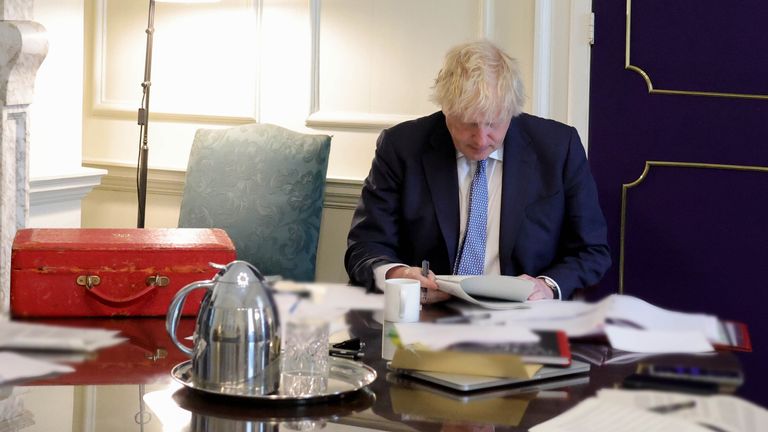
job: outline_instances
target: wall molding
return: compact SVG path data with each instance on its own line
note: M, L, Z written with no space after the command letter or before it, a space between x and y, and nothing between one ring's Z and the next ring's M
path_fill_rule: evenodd
M132 101L111 99L106 96L107 78L107 28L108 24L107 7L108 0L96 0L95 4L94 23L95 34L93 51L92 90L91 110L94 115L121 119L134 118L138 115L139 101ZM253 109L252 113L242 113L245 115L224 115L208 113L178 112L178 110L168 110L161 107L156 108L151 106L149 114L151 120L234 125L256 122L260 119L259 109L260 105L260 58L259 58L261 39L262 0L249 0L245 3L252 9L254 22L257 27L256 48L250 52L257 57L255 61ZM139 81L136 81L136 95L140 96ZM137 33L144 32L146 28L136 28ZM143 60L138 57L137 62ZM156 22L156 26L162 24Z
M105 161L84 161L83 164L89 167L96 168L106 173L101 182L95 189L103 191L110 191L124 193L136 193L136 167L122 163ZM324 208L354 210L357 204L363 184L363 180L335 179L328 178L326 182L324 201ZM166 195L181 197L183 192L186 174L185 170L157 169L149 168L148 173L148 194Z
M591 62L591 47L594 41L594 16L592 12L592 0L571 0L568 63L568 89L567 112L567 123L573 125L579 132L584 147L588 150L589 144L589 119L590 105L589 101Z
M731 93L727 92L699 91L687 90L665 89L655 88L648 73L639 66L633 65L630 59L631 49L631 27L632 5L631 0L626 0L626 27L625 50L625 69L637 73L645 82L649 94L677 95L700 96L752 99L763 100L768 100L768 94Z
M321 0L310 0L310 28L311 42L310 65L310 111L305 121L307 127L315 128L379 130L393 126L399 123L419 117L424 114L406 113L372 113L356 111L340 111L324 110L320 103L320 56ZM493 17L495 0L477 0L479 13L478 36L491 39L493 34Z
M553 85L551 69L552 65L552 42L554 29L552 25L553 13L551 0L536 0L535 5L534 46L533 55L533 83L532 110L535 115L546 118L551 118L551 89Z
M102 176L108 174L106 169L83 168L81 172L71 173L58 176L31 178L29 194L30 207L34 207L40 205L63 203L75 201L80 202L89 192L100 184Z
M701 169L741 171L756 172L768 174L768 166L757 166L687 162L663 161L652 161L650 160L645 162L643 171L637 179L631 182L622 185L620 220L619 259L619 294L624 294L625 255L626 237L628 190L636 187L642 183L648 176L652 168L668 168Z

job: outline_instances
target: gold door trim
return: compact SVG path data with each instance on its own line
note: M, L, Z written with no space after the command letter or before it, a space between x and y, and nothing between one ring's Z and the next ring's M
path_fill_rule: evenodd
M753 166L703 163L685 162L657 161L646 161L643 172L635 181L622 185L621 204L620 236L619 257L619 294L624 294L625 245L626 241L627 191L631 188L636 187L646 179L650 171L651 167L666 167L685 168L708 169L730 170L745 171L768 173L768 167L762 166Z
M636 65L632 65L630 58L631 12L631 6L632 0L627 0L626 7L626 23L625 58L625 69L633 71L639 74L643 79L647 86L649 94L684 95L717 97L768 100L768 95L762 94L730 93L699 91L692 91L668 89L658 89L654 88L651 78L644 70Z

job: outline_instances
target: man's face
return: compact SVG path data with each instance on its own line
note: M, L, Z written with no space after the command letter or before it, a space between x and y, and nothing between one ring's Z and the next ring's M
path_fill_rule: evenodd
M486 159L490 154L503 145L504 138L509 126L509 118L505 118L491 123L480 121L475 122L465 121L458 116L446 115L446 124L452 138L455 147L460 152L468 159L474 161Z

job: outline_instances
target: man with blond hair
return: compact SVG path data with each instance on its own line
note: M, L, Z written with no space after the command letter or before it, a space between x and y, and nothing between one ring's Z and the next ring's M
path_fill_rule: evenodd
M596 189L578 133L573 127L523 113L524 91L516 61L485 39L455 47L449 51L435 81L432 98L442 111L383 130L378 139L375 156L352 221L344 263L352 282L373 289L382 289L387 278L409 278L419 280L423 289L422 302L431 303L448 299L448 295L437 290L435 274L498 274L518 276L534 281L534 290L529 299L569 299L575 289L597 284L610 265L606 225L598 200ZM428 260L432 268L427 276L421 275L421 261Z

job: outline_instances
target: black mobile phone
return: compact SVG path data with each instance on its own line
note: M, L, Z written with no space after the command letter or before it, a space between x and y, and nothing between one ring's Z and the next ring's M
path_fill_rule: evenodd
M622 386L626 388L639 389L649 389L671 391L701 394L713 394L719 392L720 387L717 383L696 381L654 376L645 374L635 373L624 379Z
M661 378L674 379L699 382L713 383L723 386L739 386L743 383L744 379L742 372L737 369L718 369L684 365L665 365L642 363L638 365L638 373Z

